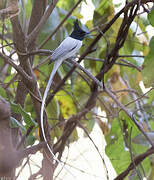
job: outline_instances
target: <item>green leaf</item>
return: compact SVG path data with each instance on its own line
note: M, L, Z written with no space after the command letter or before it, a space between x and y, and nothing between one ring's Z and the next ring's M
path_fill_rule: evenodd
M60 108L64 118L68 118L71 114L72 115L76 113L76 108L72 98L71 97L71 96L64 91L60 90L62 91L60 91L57 93L55 99L56 97L56 101L57 99L60 105Z
M30 126L35 126L38 124L33 120L35 119L31 119L33 118L21 107L21 105L13 103L14 102L10 102L11 108L11 110L15 113L21 114L23 117L25 123L28 129Z
M57 2L56 6L64 9L69 11L75 4L77 1L78 0L75 0L71 1L58 1L58 4Z
M153 5L152 9L148 15L148 19L151 25L154 27L154 7Z
M127 124L128 124L133 127L136 128L135 124L134 123L128 116L124 111L121 111L119 114L119 119L120 119L127 122Z
M135 137L138 133L139 135L139 131L138 129L133 127L129 124L128 123L127 125L128 119L127 122L124 122L127 127L128 136L127 134L125 137L126 138L127 138L124 143L124 134L122 130L122 124L123 122L119 119L116 118L112 121L110 133L105 137L107 142L106 151L106 153L110 159L117 173L118 174L124 171L128 166L131 162L130 151L129 153L128 147L125 143L125 142L130 144L130 138L129 136L131 131L131 137ZM137 155L146 151L147 149L146 147L136 144L131 143L131 150L134 155ZM149 161L147 158L142 164L145 169L145 172L148 172L149 168ZM141 170L140 174L142 172ZM138 167L137 168L139 171Z
M27 147L29 145L33 145L35 143L36 139L36 137L32 135L29 135L26 139Z
M6 93L4 89L0 87L0 94L2 97L6 97Z
M54 122L53 118L54 119L56 119L56 121L59 117L60 113L60 109L59 104L57 100L53 99L49 104L46 109L49 116L49 122L50 122L52 126L58 121ZM51 117L52 119L51 121L50 119Z
M57 126L58 127L54 128L55 129L51 131L51 136L53 139L54 141L54 137L55 138L59 139L61 137L62 133L62 129L61 128Z
M110 134L106 136L107 145L105 150L107 155L110 159L115 169L118 174L126 169L131 160L130 159L129 153L125 148L124 146L122 133L120 128L119 123L117 119L114 119L114 121L112 123Z
M25 127L18 121L13 117L11 115L10 120L10 127L13 128L18 128L18 127L22 129L24 131L26 131Z
M102 0L97 9L96 8L94 12L93 21L94 25L98 25L99 22L99 24L102 23L106 23L109 17L110 19L114 12L113 3L112 5L112 0Z
M149 48L150 46L150 50L148 54L145 59L142 72L144 82L145 86L149 87L154 82L154 78L152 77L154 77L154 73L153 69L154 65L154 59L153 61L154 55L154 36L153 36L150 41Z
M87 113L86 118L87 119L83 119L82 122L83 123L85 127L89 134L91 131L92 131L96 121L96 119L92 113ZM87 136L86 134L85 136Z
M149 92L148 95L149 99L148 97L148 103L151 104L154 100L154 91L153 90ZM151 105L150 106L151 108Z
M76 129L74 129L70 137L69 136L69 141L72 142L79 140L78 139L78 134Z

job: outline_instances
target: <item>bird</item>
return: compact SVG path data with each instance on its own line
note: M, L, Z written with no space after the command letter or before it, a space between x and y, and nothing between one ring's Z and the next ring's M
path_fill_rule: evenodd
M58 160L52 150L47 141L47 139L45 135L44 125L43 112L44 114L45 104L46 98L51 85L55 74L62 63L65 60L72 57L73 56L77 53L80 48L81 48L83 39L91 33L87 31L84 31L79 25L79 23L77 19L74 23L74 28L71 34L63 40L60 44L53 52L51 56L49 64L53 63L54 61L54 65L48 81L43 97L41 107L41 111L40 115L41 119L41 127L43 138L47 145L47 147L52 156L53 156L54 160L61 164L61 161Z

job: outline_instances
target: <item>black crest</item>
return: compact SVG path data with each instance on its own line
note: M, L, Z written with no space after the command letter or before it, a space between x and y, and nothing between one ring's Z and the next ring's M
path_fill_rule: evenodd
M90 33L88 32L87 32L80 28L82 27L79 26L79 22L77 18L74 22L74 29L70 36L71 37L75 39L82 40L83 40L86 35Z

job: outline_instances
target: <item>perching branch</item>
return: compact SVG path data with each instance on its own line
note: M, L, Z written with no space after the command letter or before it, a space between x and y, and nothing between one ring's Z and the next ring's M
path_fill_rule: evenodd
M70 60L73 64L79 68L89 77L101 88L103 88L103 84L96 78L92 75L90 71L87 70L79 64L77 64L79 63L75 61L77 60L71 59Z
M71 69L63 79L56 87L52 94L51 94L47 100L46 105L47 106L51 100L52 100L54 96L64 84L65 82L71 75L74 71L76 67L77 66L73 66ZM85 51L80 57L78 61L79 64L89 53L101 38L102 37L102 33L99 33L96 37L88 47ZM104 28L100 30L104 33L114 24L114 23L119 17L123 12L124 11L124 7L123 9L119 11L109 23L107 23L105 27L102 27Z

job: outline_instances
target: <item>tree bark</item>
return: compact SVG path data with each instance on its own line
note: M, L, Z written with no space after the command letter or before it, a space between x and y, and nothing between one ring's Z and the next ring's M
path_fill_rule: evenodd
M11 136L11 129L9 126L10 122L10 118L11 112L9 103L6 101L0 96L0 179L3 178L8 178L8 177L12 179L12 178L14 175L14 169L15 165L14 163L16 162L17 154L16 150L13 148Z

